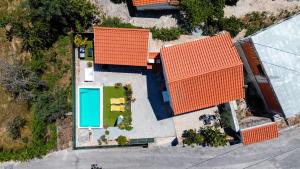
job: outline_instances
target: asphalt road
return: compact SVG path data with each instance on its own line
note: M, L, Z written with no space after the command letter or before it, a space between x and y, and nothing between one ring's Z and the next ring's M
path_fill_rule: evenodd
M300 168L300 127L299 127L282 132L280 138L274 140L248 146L238 145L231 146L220 148L208 148L198 147L194 148L172 147L138 148L129 148L86 150L66 150L53 153L40 160L35 160L25 163L18 164L10 163L3 164L1 168L10 169L90 169L92 164L97 164L105 169L187 169L191 168L212 169L238 169L242 168L249 169L267 169L280 168L293 169Z

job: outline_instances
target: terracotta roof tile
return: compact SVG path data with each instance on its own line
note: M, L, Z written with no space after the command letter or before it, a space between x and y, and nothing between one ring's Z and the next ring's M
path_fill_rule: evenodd
M244 83L243 74L243 66L241 61L228 33L223 33L223 34L216 36L169 47L162 48L161 52L161 56L171 100L171 104L175 115L200 109L209 107L244 97L244 91L243 87Z
M279 136L277 123L273 122L273 123L265 125L255 127L246 129L243 129L241 132L242 140L244 145L254 144L255 143L264 141L276 138L280 137Z
M148 58L151 59L158 59L160 55L160 53L158 52L149 52Z
M148 29L136 29L118 28L114 28L94 27L94 40L95 62L97 64L109 64L118 65L141 66L147 66L148 49L149 31Z
M168 0L133 0L133 6L140 6L149 5L158 4L167 3L170 1Z

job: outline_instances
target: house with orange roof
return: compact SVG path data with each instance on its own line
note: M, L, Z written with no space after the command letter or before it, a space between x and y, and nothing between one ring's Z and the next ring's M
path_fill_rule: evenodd
M178 6L180 1L178 0L132 0L133 6L134 6L138 9L136 10L163 10L178 9Z
M234 100L244 98L244 91L243 64L239 57L236 49L232 42L230 35L227 33L223 33L219 35L198 40L177 45L170 46L166 46L161 49L161 57L168 94L171 106L175 115L179 115L185 113L214 106Z
M149 35L150 33L148 29L140 29L118 28L94 27L94 44L95 60L95 64L108 65L114 65L133 66L146 67L151 68L154 61L152 57L152 54L148 52L149 48Z

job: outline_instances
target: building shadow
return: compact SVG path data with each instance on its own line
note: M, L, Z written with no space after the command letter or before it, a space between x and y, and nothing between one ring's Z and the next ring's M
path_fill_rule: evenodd
M136 66L137 67L133 66L128 66L112 65L105 65L95 64L94 67L94 71L103 72L107 72L124 73L132 73L145 75L147 72L147 70L145 68Z
M154 113L157 119L157 120L161 120L173 117L170 105L169 106L169 102L164 102L162 94L162 91L166 90L164 84L164 82L162 74L158 72L149 71L147 74L146 78L147 80L147 88L148 98Z
M104 72L127 73L133 73L138 74L145 75L146 79L147 90L148 98L149 101L157 120L161 120L173 117L171 108L169 102L164 102L163 100L162 91L166 90L164 79L162 72L159 70L163 69L161 68L157 70L147 70L146 68L140 67L129 66L111 65L101 65L95 64L94 67L94 71L100 72Z

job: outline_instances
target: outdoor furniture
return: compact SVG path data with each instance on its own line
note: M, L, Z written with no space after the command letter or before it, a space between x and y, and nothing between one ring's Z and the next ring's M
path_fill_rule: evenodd
M79 57L83 59L84 57L85 59L85 51L84 47L80 47L79 50Z
M212 124L212 122L216 119L215 115L208 115L204 114L206 115L201 115L199 118L200 121L203 121L204 125L208 125Z
M123 105L111 105L111 111L114 112L125 112L125 106Z
M94 81L94 72L93 68L85 68L85 80L83 80L89 82L87 81L92 82Z
M111 104L125 104L125 98L111 98L110 100Z

